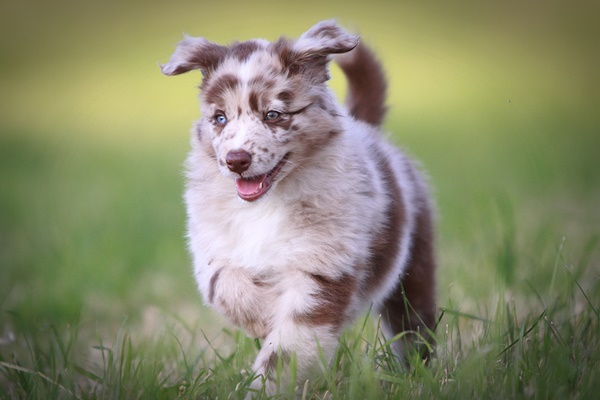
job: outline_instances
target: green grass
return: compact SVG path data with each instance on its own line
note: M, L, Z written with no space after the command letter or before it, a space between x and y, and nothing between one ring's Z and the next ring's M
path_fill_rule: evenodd
M589 293L585 293L569 271L561 272L562 282L551 305L538 304L539 315L528 310L522 317L515 304L498 293L495 310L486 310L487 317L475 316L443 307L437 331L436 355L429 365L424 365L414 356L410 372L400 368L369 317L344 335L332 365L325 368L323 375L296 390L304 398L373 398L593 398L600 386L596 378L600 362L600 329L598 312ZM19 353L0 359L3 375L3 396L13 398L203 398L243 398L246 392L245 386L252 378L247 369L257 352L257 344L239 332L222 331L214 338L207 338L198 326L189 327L172 319L162 333L146 339L132 337L135 330L125 322L108 344L99 339L91 348L80 349L77 327L60 332L53 326L45 327L36 339L31 333L20 333L12 348ZM282 392L292 398L293 389Z
M182 164L189 146L187 130L198 114L195 100L199 74L166 79L155 64L166 60L184 31L219 41L298 34L319 19L337 16L343 24L357 27L380 54L390 77L390 113L386 125L392 139L422 161L431 177L438 206L438 322L434 359L426 366L414 359L410 371L400 369L377 330L377 315L361 320L344 334L333 364L296 392L302 397L316 399L361 398L596 398L600 388L596 376L600 368L600 162L599 68L597 6L594 2L462 2L356 2L307 4L272 2L244 8L244 19L232 16L222 1L207 6L196 2L63 2L15 1L0 16L2 106L0 110L0 398L54 399L71 398L244 398L259 343L245 337L200 304L185 247ZM334 68L333 86L343 98L343 81Z

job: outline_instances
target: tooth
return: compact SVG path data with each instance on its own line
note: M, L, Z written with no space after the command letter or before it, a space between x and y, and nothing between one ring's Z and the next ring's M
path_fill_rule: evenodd
M259 186L259 189L262 190L263 188L263 182L261 182Z

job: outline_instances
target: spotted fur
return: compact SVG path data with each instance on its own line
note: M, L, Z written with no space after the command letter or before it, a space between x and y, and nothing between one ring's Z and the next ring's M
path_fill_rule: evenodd
M296 40L282 38L274 42L254 40L222 46L200 38L185 37L162 70L167 75L175 75L195 69L202 71L201 98L202 117L194 126L187 166L188 239L198 285L206 303L264 343L253 366L257 376L265 376L267 393L275 394L274 369L279 361L285 367L295 354L298 381L303 382L319 364L319 345L328 359L333 355L341 330L371 306L381 315L386 335L390 337L404 331L418 331L426 340L434 322L435 268L431 206L424 178L409 158L385 141L378 127L384 116L385 81L380 64L365 46L330 20L315 25ZM335 53L349 83L348 109L338 105L327 87L329 61ZM417 336L409 334L395 346L400 357Z

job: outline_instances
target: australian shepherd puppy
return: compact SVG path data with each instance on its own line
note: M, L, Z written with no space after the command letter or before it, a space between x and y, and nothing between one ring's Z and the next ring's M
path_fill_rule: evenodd
M414 344L428 338L434 323L435 267L431 205L425 180L413 162L385 140L379 128L385 113L385 81L382 68L369 49L330 20L315 25L296 40L281 38L274 42L251 40L223 46L202 38L186 37L178 46L168 63L161 66L163 74L176 75L195 69L202 71L201 98L202 118L197 121L192 132L192 149L187 160L187 189L184 197L187 205L189 247L193 257L194 273L205 302L253 337L262 339L262 347L254 364L255 375L265 378L267 394L276 393L275 368L279 360L285 368L295 356L299 384L320 364L319 347L328 358L333 355L342 329L371 307L380 318L388 339L404 331L409 333L393 345L400 358ZM339 106L326 84L329 78L328 65L333 55L347 77L349 87L346 107ZM258 378L253 386L260 387L262 381Z

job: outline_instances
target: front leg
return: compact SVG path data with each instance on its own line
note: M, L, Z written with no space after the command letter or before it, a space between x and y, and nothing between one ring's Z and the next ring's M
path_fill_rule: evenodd
M274 311L272 330L267 336L254 364L254 368L257 378L252 385L253 389L260 390L263 376L266 380L265 392L270 396L288 388L290 384L302 386L304 381L323 366L320 357L321 350L327 363L331 360L335 352L340 334L346 322L353 312L352 303L355 299L355 278L345 275L337 279L333 279L300 271L288 273L278 286L281 294L277 301L277 307ZM296 382L291 382L289 363L295 356L297 371ZM280 359L283 366L279 382L277 382L276 368Z
M272 288L263 281L249 273L246 269L227 266L222 266L214 269L207 283L205 296L208 303L219 312L227 317L232 323L245 329L249 336L265 339L270 329L270 316L272 312L273 300Z

